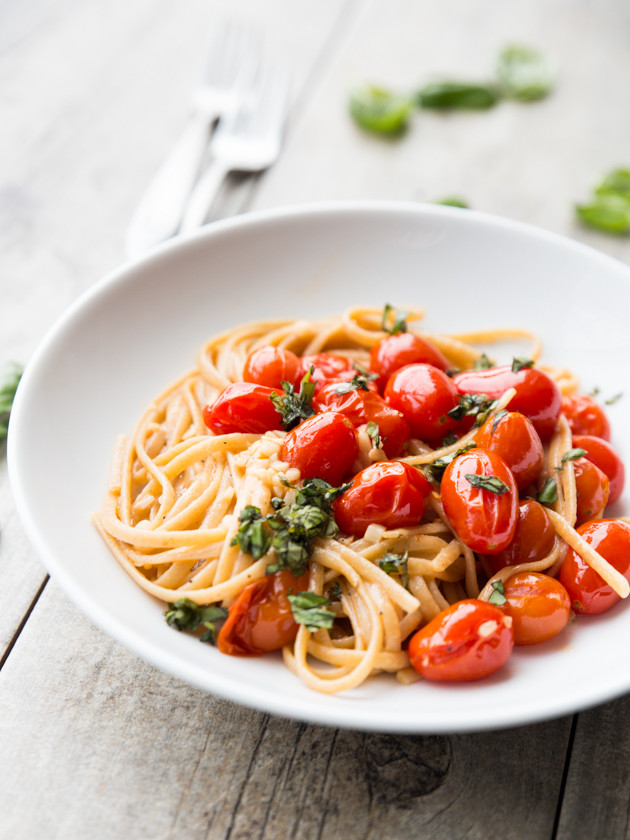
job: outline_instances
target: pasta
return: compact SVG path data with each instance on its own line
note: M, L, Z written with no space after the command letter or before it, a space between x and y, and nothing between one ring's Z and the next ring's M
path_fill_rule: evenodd
M279 507L295 505L304 478L295 464L283 459L288 435L285 430L212 432L203 413L230 385L242 382L247 361L256 350L267 347L281 348L303 358L325 353L344 360L366 374L372 349L386 336L383 312L357 307L339 316L322 319L256 323L232 329L210 339L199 350L196 368L174 383L146 409L132 435L118 440L107 495L94 523L121 566L148 594L170 605L184 599L197 605L230 608L250 585L266 578L275 556L273 546L259 556L245 551L239 537L244 511L255 510L263 524ZM386 671L405 684L418 677L410 665L408 639L419 629L461 599L490 600L498 585L520 571L557 573L568 543L582 556L622 598L628 595L628 580L576 533L576 484L573 460L561 460L572 445L569 421L561 414L546 448L540 481L556 476L557 497L548 511L556 535L545 557L503 568L493 573L456 530L446 511L437 485L426 495L423 515L417 523L396 528L371 523L361 535L316 536L308 546L308 591L317 596L331 619L316 627L300 621L293 642L283 645L282 656L287 667L314 690L330 694L356 687L371 675ZM401 453L390 459L368 422L356 426L357 452L350 474L391 460L421 471L441 460L447 461L475 441L475 427L445 445L430 445L413 435ZM415 326L424 313L416 308L407 317L410 333L422 336L446 358L451 369L469 370L484 357L477 346L515 338L530 342L530 359L536 363L541 353L538 338L520 329L447 336L422 333ZM578 385L569 371L544 368L563 394L573 393ZM515 395L510 388L486 410L486 420L501 415Z

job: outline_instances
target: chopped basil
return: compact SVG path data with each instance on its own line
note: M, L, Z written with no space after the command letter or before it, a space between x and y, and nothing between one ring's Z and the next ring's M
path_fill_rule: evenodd
M435 203L440 205L454 207L464 209L469 209L469 204L463 199L459 197L455 196L448 196L436 201Z
M476 418L474 425L477 427L483 424L487 418L490 411L496 404L496 400L491 400L485 394L469 393L458 396L458 405L446 412L452 419L459 420L466 416L471 416Z
M335 615L325 608L330 605L329 599L323 596L310 592L302 592L294 595L287 595L290 604L294 619L297 623L305 625L308 630L314 632L320 628L329 629L332 627Z
M402 133L407 127L413 104L409 98L377 86L366 85L352 91L349 100L349 111L356 123L362 128L372 133L384 135L393 135Z
M483 352L480 357L474 361L473 370L484 370L489 369L494 367L493 361Z
M508 413L507 409L503 409L494 415L491 427L491 434L495 433L497 428L501 421Z
M596 386L586 395L593 398L600 394L600 387Z
M499 92L495 86L457 81L442 81L428 84L418 91L417 96L418 105L422 108L444 110L456 109L477 110L490 108L496 104L500 98Z
M380 430L378 424L373 421L369 421L366 427L366 431L372 442L374 448L377 449L381 448L382 443L380 434Z
M454 432L450 431L449 433L442 438L441 444L443 448L450 446L455 443L456 443L458 439Z
M249 554L256 560L266 554L271 545L271 537L265 526L265 521L258 507L247 505L241 512L239 516L240 526L237 533L229 544L233 546L237 545L243 553Z
M406 319L410 313L399 311L387 303L384 308L381 324L382 330L392 335L404 332L407 332L407 326Z
M215 644L216 638L216 622L225 620L229 614L227 609L213 605L198 605L190 599L184 598L168 604L168 608L165 614L165 619L169 626L181 631L193 631L203 626L206 632L200 637L200 641Z
M512 372L517 373L521 370L527 368L533 367L534 361L526 357L514 357L512 364Z
M282 382L283 395L273 393L270 398L276 410L281 416L284 429L289 431L303 420L312 416L316 413L311 404L315 391L316 384L311 378L315 367L311 366L310 370L302 377L298 394L293 384L285 381Z
M557 501L558 496L556 480L552 477L548 477L545 482L541 490L536 497L538 501L544 504L551 504Z
M423 471L427 478L435 485L439 487L442 477L447 466L458 456L478 446L475 442L470 442L461 448L432 462L424 467Z
M582 448L572 448L563 454L561 458L561 463L563 464L568 461L572 461L582 457L586 455L587 451Z
M553 88L553 78L546 61L538 51L526 46L515 45L505 48L499 55L497 66L497 77L506 96L521 101L533 101L546 97Z
M491 588L493 590L488 599L488 603L500 606L504 605L507 601L505 594L504 583L500 580L492 581Z
M622 391L609 398L603 402L607 405L611 405L615 403L623 396L623 395Z
M12 363L5 366L0 377L0 441L7 437L10 414L15 396L23 371L22 366Z
M341 395L349 392L353 390L369 390L369 382L373 380L376 376L372 374L365 375L360 373L358 373L353 376L352 380L340 383L333 388L334 392Z
M388 552L379 560L379 567L388 574L397 574L401 576L401 582L404 587L408 589L408 551L405 551L403 554Z
M330 591L330 595L332 599L337 601L340 600L343 594L339 581L335 580L333 587Z
M509 492L509 488L502 480L495 476L491 476L472 474L465 474L465 477L471 485L477 488L486 490L497 495L501 495Z

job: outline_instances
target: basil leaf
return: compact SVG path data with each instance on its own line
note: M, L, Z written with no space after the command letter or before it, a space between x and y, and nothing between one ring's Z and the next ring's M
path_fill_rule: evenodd
M379 561L379 567L388 574L399 574L401 577L401 583L406 589L408 586L408 550L401 554L387 552Z
M572 448L563 454L561 458L561 463L564 463L568 461L572 461L584 456L587 454L587 451L581 448Z
M333 388L334 392L341 395L349 392L353 390L362 390L369 391L369 384L370 379L366 376L358 373L353 376L352 380L340 383Z
M557 489L557 485L555 479L552 477L548 477L545 482L542 489L537 496L538 501L544 504L551 504L557 501L558 496Z
M630 201L621 195L613 194L597 195L590 204L576 205L575 210L580 220L586 225L605 232L616 234L624 234L630 232Z
M460 420L466 416L471 416L476 418L474 425L477 427L483 424L487 418L490 411L496 404L496 400L490 399L484 394L470 393L468 394L460 395L458 399L458 405L451 409L447 412L448 416L456 420Z
M514 357L512 363L512 372L517 373L521 370L526 368L530 368L534 366L534 361L526 357Z
M334 614L325 608L330 605L329 599L311 592L302 592L294 595L288 595L287 597L290 603L294 619L297 623L305 625L308 630L313 632L320 628L329 629L332 627L334 620Z
M293 384L285 381L282 382L283 395L273 393L270 398L276 410L281 416L284 429L288 432L302 421L314 415L315 411L311 404L315 391L316 383L311 378L315 368L311 366L310 370L305 373L301 381L298 393L296 393Z
M413 104L409 98L373 85L367 85L358 88L351 92L349 100L349 111L355 122L363 129L376 134L391 135L401 134L407 128Z
M605 405L612 405L618 401L623 395L622 391L621 393L616 394L613 396L604 400Z
M389 304L385 304L381 324L382 330L392 335L400 333L407 332L407 325L406 320L409 313L397 310Z
M469 204L463 199L459 197L455 196L449 196L433 202L439 205L448 206L464 209L469 209Z
M258 559L268 552L271 545L271 538L265 526L265 520L262 516L260 509L249 504L241 512L239 518L241 524L230 545L239 547L242 552L251 555L254 559Z
M533 101L546 97L551 91L553 87L553 78L547 63L542 55L537 51L529 47L520 45L507 46L500 54L497 63L497 77L506 96L521 101Z
M624 168L620 168L610 172L605 177L602 182L595 190L596 195L615 195L630 199L630 169Z
M490 108L500 100L500 93L494 86L456 81L442 81L428 84L417 92L417 101L419 106L426 109L460 109L477 110Z
M23 368L19 364L11 363L5 366L0 377L0 441L7 437L9 420L12 407L16 392L23 372Z
M495 433L497 428L501 421L508 413L507 409L503 409L494 415L491 427L491 434Z
M488 603L500 606L504 605L507 601L505 594L504 583L500 580L492 581L491 588L493 590L488 599Z
M474 361L473 370L484 370L493 368L495 366L492 360L483 352L480 357Z
M227 609L213 605L199 605L187 598L183 598L168 604L168 608L165 614L165 620L171 626L179 630L186 630L191 631L196 629L200 626L223 620L227 617L228 613Z
M366 431L372 442L374 448L377 449L381 448L381 439L379 426L373 421L369 421L366 427Z
M489 491L497 495L501 495L505 493L509 492L509 487L501 480L495 476L491 476L472 474L465 474L465 477L473 487Z
M435 485L439 486L444 472L447 466L458 456L478 446L474 441L467 444L454 452L437 459L424 467L423 471L427 478Z

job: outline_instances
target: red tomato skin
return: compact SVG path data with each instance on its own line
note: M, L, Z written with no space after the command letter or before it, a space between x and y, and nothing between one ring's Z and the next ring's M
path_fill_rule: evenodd
M513 539L516 529L518 509L518 490L511 472L501 457L492 452L477 448L464 453L453 460L446 468L441 483L441 495L445 513L462 541L474 551L490 555L497 554L505 549ZM486 489L475 487L465 478L467 474L486 476L495 476L508 486L507 492L498 495Z
M569 594L574 611L583 614L593 615L607 611L621 599L614 591L574 550L569 547L559 573L559 579ZM577 528L577 532L616 569L630 581L630 526L621 520L609 519L588 521Z
M615 503L622 495L625 483L625 465L611 444L602 438L590 435L573 435L573 447L585 449L586 453L584 457L594 464L607 475L610 483L610 489L608 501L609 505Z
M535 645L549 640L562 631L569 621L571 604L567 591L561 583L548 575L534 572L516 573L504 582L504 592L507 602L501 607L513 620L514 641L516 645Z
M393 374L388 380L384 394L386 402L395 409L401 412L410 427L412 435L424 441L437 441L455 427L455 420L448 416L448 411L454 408L458 403L457 391L451 380L439 369L427 364L418 363L405 366Z
M265 345L250 353L245 363L243 377L244 381L263 385L277 389L281 389L283 380L293 384L297 378L300 367L300 360L298 356L289 350L271 345Z
M405 443L409 440L411 433L408 425L401 413L392 408L376 393L370 390L356 389L340 394L336 390L340 383L330 383L322 386L313 401L313 407L318 411L333 410L344 414L356 428L370 421L377 423L385 452L389 459L401 455Z
M545 508L538 502L526 499L519 502L517 522L514 537L504 550L495 555L488 555L486 559L495 574L506 566L529 562L535 562L547 556L553 548L555 540L555 532Z
M326 382L342 381L349 373L351 378L357 372L353 364L353 360L347 357L332 353L322 352L316 354L312 354L301 357L296 379L294 385L298 387L304 375L313 367L314 368L311 379L320 385Z
M566 417L573 435L589 435L609 441L611 436L610 424L603 408L590 397L586 395L573 394L562 398L562 412Z
M419 525L424 511L424 499L431 491L431 485L419 470L403 462L393 461L382 461L373 464L360 471L353 479L350 487L333 504L335 520L343 532L361 538L371 523L382 525L389 530Z
M578 458L574 463L577 499L577 516L576 523L579 525L599 515L607 505L609 496L609 479L596 465L585 458Z
M458 602L440 613L412 637L409 644L409 654L412 665L420 675L426 679L438 681L471 681L485 678L500 669L507 661L513 649L514 639L510 619L497 606L475 599L467 599Z
M301 592L308 589L309 579L308 573L296 578L290 570L282 570L258 580L245 587L229 608L228 617L217 635L217 645L221 653L238 656L256 656L266 652L280 649L294 640L299 628L294 619L287 596L291 592Z
M327 411L309 418L290 431L284 440L279 453L280 459L299 469L302 480L318 477L324 479L334 486L340 485L352 466L359 452L356 430L348 418L338 412Z
M243 433L253 433L262 434L268 431L282 429L281 415L276 410L270 398L273 393L280 393L266 386L242 382L229 385L217 398L214 402L205 406L203 410L203 418L207 427L216 434Z
M553 433L561 409L562 397L557 385L546 373L535 367L523 368L516 373L512 371L511 366L502 366L479 371L465 371L453 377L453 382L460 394L481 393L492 399L498 399L508 388L516 388L516 394L509 405L509 410L522 413L530 419L544 443Z
M383 391L390 376L398 370L409 364L418 363L424 363L429 364L443 371L447 371L450 366L448 361L438 348L425 339L412 333L405 332L383 337L372 349L370 355L370 370L378 375L378 388Z
M510 411L496 420L492 416L483 424L474 436L478 446L501 456L512 472L519 490L523 490L537 478L544 464L544 452L542 442L531 421L523 413Z

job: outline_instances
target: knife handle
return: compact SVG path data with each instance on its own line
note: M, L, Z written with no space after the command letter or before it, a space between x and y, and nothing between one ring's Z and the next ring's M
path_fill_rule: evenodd
M136 259L154 246L174 235L178 230L186 202L198 175L209 138L210 130L213 120L205 116L194 116L148 185L133 215L126 234L125 251L128 259Z

